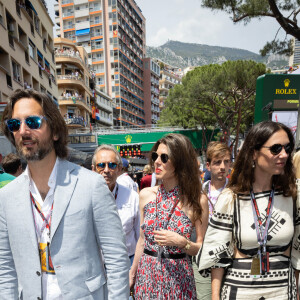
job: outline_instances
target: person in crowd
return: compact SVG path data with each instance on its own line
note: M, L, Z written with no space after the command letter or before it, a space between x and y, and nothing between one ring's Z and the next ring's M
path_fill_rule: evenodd
M11 182L11 181L15 179L15 176L12 175L7 173L3 170L4 169L0 167L0 188L4 187L6 185ZM0 164L2 160L2 154L0 154Z
M0 190L0 298L5 300L22 299L91 299L123 299L128 298L129 292L128 276L129 262L122 226L113 197L102 176L65 160L67 156L67 127L57 107L51 98L45 94L30 90L16 90L12 95L4 111L1 126L4 133L17 149L19 155L28 162L26 170L17 178ZM105 261L105 270L103 263L100 247Z
M297 179L300 179L300 151L296 149L296 152L293 157L293 163L295 170L295 174Z
M129 167L129 163L127 159L123 158L122 159L122 169L117 179L117 182L122 185L127 187L137 192L138 192L138 187L137 185L129 175L128 172Z
M20 157L16 154L12 153L8 153L4 158L2 162L2 166L5 172L10 174L14 176L15 177L17 177L22 174L23 171L22 164Z
M219 195L223 189L224 189L228 182L228 178L227 178L231 166L231 162L230 149L225 143L213 141L215 142L209 142L206 153L207 157L206 169L210 172L211 179L207 181L203 184L203 189L208 196L209 213L209 217L212 217L214 207L217 201Z
M140 190L141 190L146 187L151 187L152 175L151 166L149 165L145 165L144 169L143 170L143 178L141 180Z
M202 188L208 197L209 218L211 218L216 203L219 195L223 189L224 189L228 182L227 176L229 172L231 165L230 148L225 144L221 142L214 141L209 143L207 148L206 155L207 161L206 165L206 169L210 172L211 179L207 181L203 184ZM199 265L199 261L196 260L196 257L193 257L193 266L195 278L198 300L211 300L211 278L209 275L205 277L201 276L198 271ZM192 239L193 241L195 235L193 233Z
M122 161L119 153L112 145L101 145L95 150L92 162L92 170L102 175L106 182L115 199L118 211L122 222L123 228L126 238L126 243L129 259L133 262L137 241L139 237L140 226L139 205L139 197L137 193L131 189L116 182L118 175L122 168Z
M295 277L298 277L298 271L293 270L300 270L300 247L299 196L297 200L297 193L291 155L294 148L294 138L289 128L283 124L270 121L265 121L255 125L251 128L237 157L234 166L234 171L227 187L221 193L215 206L204 240L200 254L200 264L199 269L201 273L211 268L212 284L212 299L297 299L297 289Z
M189 256L196 255L201 246L208 222L208 209L207 198L201 190L201 183L199 183L196 153L189 139L181 134L168 134L156 142L152 150L152 159L157 179L162 181L162 185L143 189L140 194L141 231L133 264L130 271L130 286L135 288L135 299L197 299L194 276L191 261ZM193 227L196 227L196 242L191 242L190 238Z

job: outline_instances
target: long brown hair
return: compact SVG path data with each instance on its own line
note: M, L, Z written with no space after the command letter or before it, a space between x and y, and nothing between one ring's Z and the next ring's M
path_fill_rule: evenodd
M152 151L156 152L160 144L167 145L169 157L174 167L174 172L176 177L178 181L179 190L180 194L180 201L184 204L190 205L193 209L193 218L192 222L194 222L198 219L201 220L202 214L202 208L199 201L202 191L201 184L199 178L198 166L196 153L191 142L188 138L183 135L179 134L173 134L173 133L165 136L157 141L153 146Z
M33 99L38 102L41 106L46 117L47 124L49 125L51 131L52 137L57 136L58 138L54 143L54 147L56 155L61 158L66 158L68 153L67 145L68 133L66 124L53 100L47 95L33 90L24 90L18 89L10 96L10 100L6 107L4 111L2 120L1 125L2 130L5 135L11 142L15 147L15 140L13 134L9 130L6 125L5 120L11 119L14 107L17 101L23 98L28 98Z
M269 121L265 121L255 125L251 128L237 157L233 167L233 173L229 182L228 186L234 193L245 193L250 191L252 185L255 180L254 175L253 161L254 151L259 151L262 147L273 134L283 129L287 133L292 149L295 147L294 138L289 128L285 125L281 123ZM292 161L292 156L289 155L285 165L283 174L277 175L273 175L272 180L276 187L282 189L284 196L291 196L296 197L296 191L295 176Z

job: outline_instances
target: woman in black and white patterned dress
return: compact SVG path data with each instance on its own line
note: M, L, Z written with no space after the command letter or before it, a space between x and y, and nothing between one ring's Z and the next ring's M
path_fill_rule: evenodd
M200 253L200 264L199 269L201 273L211 268L212 276L212 300L220 299L275 300L297 299L296 277L300 268L300 246L299 242L300 228L299 196L297 200L296 185L291 156L294 146L294 140L291 131L284 124L267 121L255 125L249 132L235 163L233 173L228 186L220 195L206 233L202 249Z

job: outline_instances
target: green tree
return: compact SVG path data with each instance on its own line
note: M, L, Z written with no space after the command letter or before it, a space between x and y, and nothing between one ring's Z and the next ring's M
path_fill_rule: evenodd
M264 64L253 62L255 61L239 61L230 61L226 62L221 65L208 65L196 68L190 72L183 78L182 85L176 85L165 102L165 109L162 111L160 123L168 123L172 125L179 125L185 127L195 127L199 124L203 130L219 127L218 128L222 129L226 141L228 142L230 135L235 135L236 139L234 141L236 154L239 134L244 132L253 122L255 99L256 81L257 77L266 73L266 68Z
M202 6L214 10L224 11L231 15L233 22L243 22L246 24L255 18L261 19L263 17L270 17L276 19L282 29L288 34L295 37L296 39L300 40L300 29L297 23L297 17L300 11L300 0L232 0L201 0ZM264 56L271 53L286 54L292 54L292 42L286 38L283 41L277 40L277 33L273 41L267 43L260 52ZM288 16L284 16L285 13Z

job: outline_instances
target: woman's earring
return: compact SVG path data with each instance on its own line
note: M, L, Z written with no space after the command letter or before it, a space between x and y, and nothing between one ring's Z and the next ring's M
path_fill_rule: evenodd
M256 164L255 166L255 161L253 159L252 168L255 168Z

